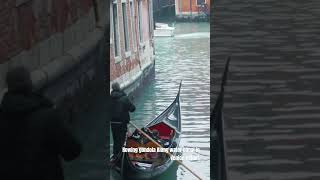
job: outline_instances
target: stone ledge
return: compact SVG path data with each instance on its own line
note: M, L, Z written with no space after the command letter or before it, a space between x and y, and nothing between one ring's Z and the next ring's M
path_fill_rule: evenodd
M88 38L82 41L79 45L75 46L70 50L66 52L65 53L64 55L60 57L55 59L44 67L40 68L47 76L47 78L44 84L47 84L53 81L60 76L65 73L72 69L75 66L81 62L81 61L86 59L86 55L90 53L92 50L98 46L99 42L103 37L103 31L99 29L95 29L94 31L89 34ZM41 82L41 80L38 80L34 82L36 84Z
M103 29L97 28L88 34L88 38L82 41L79 45L75 46L70 50L66 52L61 56L52 60L51 62L44 66L38 69L31 72L32 80L36 89L39 89L43 87L56 79L62 75L70 70L85 59L87 55L98 46L99 42L103 39L104 33ZM5 89L0 90L0 102L4 94L7 90L7 88L3 88Z
M78 63L85 59L86 59L87 54L88 54L96 48L99 43L99 41L103 39L104 34L103 30L97 28L92 32L90 33L89 38L88 38L84 41L83 41L77 46L72 48L68 51L65 53L71 56L75 62L76 63Z

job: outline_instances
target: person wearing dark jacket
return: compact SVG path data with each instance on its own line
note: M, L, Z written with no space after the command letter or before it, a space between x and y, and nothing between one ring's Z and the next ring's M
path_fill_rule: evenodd
M130 116L129 112L133 112L135 111L135 107L133 103L129 100L128 96L120 89L120 85L116 82L112 84L111 101L111 118L112 116L111 122L111 126L113 138L114 145L113 146L113 153L116 157L120 152L125 140L127 129L127 124L128 124L130 120Z
M81 146L72 133L66 122L59 112L54 108L54 104L48 99L41 95L33 92L32 82L29 71L23 67L16 67L7 73L6 81L8 86L8 90L5 94L1 103L0 109L1 129L0 133L1 143L1 148L0 153L2 166L1 171L1 179L7 180L16 179L51 180L63 180L64 178L61 158L66 161L70 161L78 157L81 151Z

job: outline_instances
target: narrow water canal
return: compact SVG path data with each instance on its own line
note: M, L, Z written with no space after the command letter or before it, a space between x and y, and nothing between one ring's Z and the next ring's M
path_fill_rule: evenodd
M155 41L156 56L155 79L145 86L139 96L135 98L135 103L138 109L132 115L132 121L141 127L158 115L169 106L174 99L177 93L180 80L182 80L181 99L182 127L182 137L180 146L185 147L199 147L201 152L187 155L199 157L199 160L191 161L184 160L183 162L205 179L209 179L210 171L210 126L209 122L210 110L210 28L209 23L178 23L176 26L175 37L171 38L156 38ZM157 179L174 180L191 180L195 179L193 175L179 166L174 166L162 176Z

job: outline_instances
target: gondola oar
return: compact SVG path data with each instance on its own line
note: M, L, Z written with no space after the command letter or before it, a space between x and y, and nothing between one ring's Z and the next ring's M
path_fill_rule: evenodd
M161 148L163 147L156 141L147 134L140 129L134 124L132 122L128 122L136 129L146 137L156 145ZM175 161L177 162L185 168L200 180L201 180L203 179L199 176L188 167L184 164L183 163L182 161L178 160ZM169 152L164 152L167 154L171 157L171 156L175 156Z

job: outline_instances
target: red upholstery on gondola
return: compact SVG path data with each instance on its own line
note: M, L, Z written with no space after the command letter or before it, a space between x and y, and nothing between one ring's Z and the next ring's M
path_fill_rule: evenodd
M148 128L151 130L157 130L159 133L160 138L163 139L171 139L174 135L175 130L169 126L164 123L161 123L157 124Z
M161 139L168 140L172 138L169 136L160 136Z

